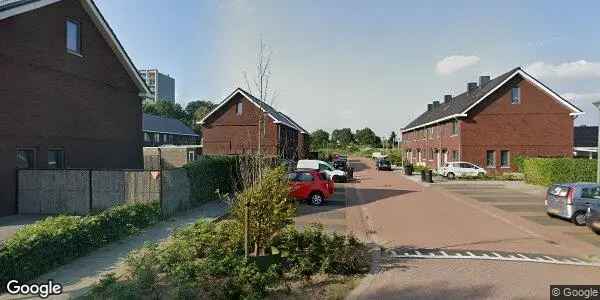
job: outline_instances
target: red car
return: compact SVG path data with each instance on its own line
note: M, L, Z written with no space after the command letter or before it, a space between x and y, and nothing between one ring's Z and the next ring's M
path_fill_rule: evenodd
M334 192L334 181L327 179L327 175L316 170L298 170L288 174L291 189L290 194L294 198L303 200L308 199L312 205L316 206L321 205L324 201L332 196Z

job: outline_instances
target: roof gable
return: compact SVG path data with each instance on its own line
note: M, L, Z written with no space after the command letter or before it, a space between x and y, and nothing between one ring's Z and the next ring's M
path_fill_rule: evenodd
M519 67L507 72L493 79L483 86L471 92L465 92L454 97L450 102L441 104L438 108L425 112L407 125L401 132L405 132L435 124L447 120L463 117L467 117L469 112L488 97L516 76L520 76L545 92L558 102L568 108L572 111L571 115L575 115L584 114L581 110L549 88L527 73Z
M201 120L197 123L203 124L213 115L222 108L237 95L241 95L256 106L262 111L268 115L276 124L281 124L293 129L297 130L302 133L308 133L301 126L288 116L278 111L270 105L259 99L251 94L240 88L238 88L226 98L216 107L210 112Z
M81 4L115 55L137 87L141 95L146 95L151 93L122 45L109 25L95 4L93 0L79 0ZM8 18L44 7L65 0L0 0L0 20Z

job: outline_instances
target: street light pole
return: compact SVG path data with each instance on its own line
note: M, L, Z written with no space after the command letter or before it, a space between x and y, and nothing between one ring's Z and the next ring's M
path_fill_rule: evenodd
M597 176L596 180L600 185L600 124L599 122L598 130L597 149ZM593 103L594 105L599 111L600 113L600 101L598 101Z

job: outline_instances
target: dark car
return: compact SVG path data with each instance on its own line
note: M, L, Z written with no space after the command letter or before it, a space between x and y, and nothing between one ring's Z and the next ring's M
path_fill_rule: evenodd
M390 161L386 159L378 159L376 163L376 168L379 170L384 170L391 171L392 169Z
M588 209L586 215L586 223L589 228L594 232L597 234L600 234L600 207L596 208L588 207Z
M343 171L347 173L347 178L351 179L352 177L353 179L353 169L348 161L347 157L345 156L339 156L339 155L333 160L332 164L335 169Z

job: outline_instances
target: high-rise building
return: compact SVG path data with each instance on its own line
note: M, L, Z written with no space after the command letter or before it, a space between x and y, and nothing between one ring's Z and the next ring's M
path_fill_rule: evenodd
M157 69L150 69L146 70L139 70L141 76L145 81L148 87L152 94L147 100L148 101L156 102L160 100L162 101L175 102L175 80L169 76L159 72Z

